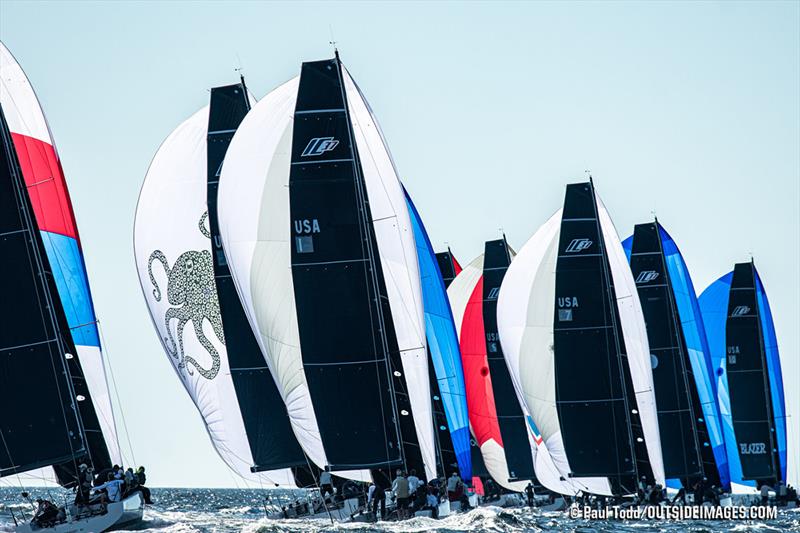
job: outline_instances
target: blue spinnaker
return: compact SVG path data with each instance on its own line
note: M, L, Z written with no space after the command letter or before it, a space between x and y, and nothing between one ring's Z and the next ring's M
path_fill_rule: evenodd
M704 290L698 300L702 315L711 357L713 373L716 383L718 405L722 419L722 427L728 461L729 474L731 483L755 487L755 482L742 480L742 472L733 427L727 383L727 379L725 375L726 357L726 340L725 335L729 295L732 276L732 272L721 277Z
M717 388L703 319L689 271L677 246L669 234L659 225L659 229L663 252L679 316L700 402L722 487L729 488L730 478L726 451L722 428L722 421L717 400Z
M772 315L767 296L760 277L754 267L756 278L756 289L766 358L769 376L773 415L775 423L775 432L780 464L781 478L785 484L787 480L787 435L785 401L781 366L777 342Z
M699 301L705 324L717 381L717 390L729 463L730 475L733 483L757 488L755 481L742 479L742 471L732 420L726 372L726 329L729 295L734 272L730 272L711 284L700 297ZM779 458L781 479L786 483L787 465L787 436L785 399L779 353L771 311L766 293L757 271L754 266L756 293L770 387L772 412L774 419L775 437Z
M470 452L470 436L465 387L458 338L447 294L433 249L421 219L410 197L406 191L406 199L415 239L420 273L427 340L449 430L461 477L468 481L472 476L472 468Z

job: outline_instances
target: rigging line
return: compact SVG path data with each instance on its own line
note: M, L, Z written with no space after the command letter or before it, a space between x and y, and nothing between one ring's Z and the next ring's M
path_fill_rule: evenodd
M96 326L100 336L101 344L106 348L101 353L101 364L105 359L111 379L113 387L124 429L128 446L131 456L132 461L136 464L135 455L130 439L130 435L126 421L123 407L120 399L119 392L112 366L109 346L106 341L103 332L100 321L96 319ZM119 433L116 429L116 418L115 420L113 405L111 405L112 411L112 420L115 430L115 437L117 442L117 446L121 453L121 446L119 440ZM102 365L105 375L106 365Z

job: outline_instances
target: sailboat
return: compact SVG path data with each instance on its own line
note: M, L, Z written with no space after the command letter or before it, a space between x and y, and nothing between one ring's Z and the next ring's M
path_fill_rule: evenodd
M737 263L732 271L721 277L704 290L699 299L700 308L706 329L715 378L732 489L736 493L752 493L764 485L774 488L787 482L787 442L786 409L780 357L771 310L764 285L753 261L745 263Z
M4 293L16 304L0 317L0 353L6 361L0 384L2 450L0 454L0 478L51 466L59 485L69 488L77 486L79 465L84 464L99 472L122 463L96 321L76 224L60 161L46 119L28 79L6 47L0 42L0 111L2 126L2 213L0 244L4 249ZM134 524L142 519L143 499L138 492L103 509L67 506L65 519L51 528L57 531L97 531ZM32 524L20 524L17 531L30 531ZM23 393L35 389L35 396Z
M210 103L178 126L160 146L149 167L140 194L134 227L134 251L142 291L160 341L175 371L200 412L215 450L234 473L249 482L264 487L280 486L292 488L297 486L292 467L305 466L305 459L289 427L285 408L239 304L235 291L227 278L224 250L220 248L215 200L219 171L232 135L253 103L243 82L213 89Z
M277 382L301 447L317 466L340 476L364 480L393 475L395 468L415 469L420 477L431 479L437 475L420 278L414 239L403 190L375 117L337 54L334 59L303 63L300 76L271 91L246 117L232 141L222 171L218 203L222 243L242 303Z
M730 489L728 466L706 333L690 274L675 242L656 219L650 223L636 225L632 236L623 242L641 302L648 333L665 474L668 486L691 488L696 482L705 480L707 485Z
M620 496L636 494L641 481L665 485L648 341L637 292L614 226L591 181L567 185L563 209L556 212L525 245L511 266L501 289L499 309L501 341L510 353L509 366L517 377L526 408L547 449L549 457L561 475L585 493Z
M448 477L455 468L463 480L468 483L472 477L469 425L465 389L459 344L445 285L436 256L421 218L410 196L405 194L415 238L422 285L426 334L429 352L429 370L439 456L439 477Z
M486 242L484 254L471 263L457 276L448 289L451 303L458 328L466 386L471 430L480 449L483 461L492 479L504 489L514 492L523 492L528 484L536 480L527 425L510 377L503 353L497 328L497 300L503 278L513 255L504 238Z

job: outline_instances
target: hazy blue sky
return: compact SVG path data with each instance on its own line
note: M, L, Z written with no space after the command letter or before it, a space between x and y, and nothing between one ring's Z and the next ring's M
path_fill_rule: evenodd
M244 67L250 89L259 97L298 72L302 61L329 57L332 26L343 60L375 109L403 177L438 248L448 242L461 262L471 260L502 227L518 249L562 202L565 183L582 180L588 168L623 238L655 212L682 249L698 291L753 253L772 302L792 413L800 417L800 266L800 2L441 3L330 3L186 2L40 3L3 0L0 4L0 36L28 74L43 105L62 156L88 264L94 298L125 411L137 462L147 465L152 485L235 486L236 482L213 451L197 413L162 350L145 306L132 257L132 224L137 197L148 164L165 135L208 101L207 88L236 81L235 67Z

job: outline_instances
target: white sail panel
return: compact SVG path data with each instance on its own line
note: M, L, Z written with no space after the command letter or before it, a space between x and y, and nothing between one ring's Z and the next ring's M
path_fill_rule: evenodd
M369 200L370 209L400 352L417 434L428 480L436 476L436 460L429 381L422 295L416 245L403 189L391 157L376 120L363 96L347 71L343 68L343 76L355 141L358 151Z
M253 461L229 368L211 256L212 251L207 216L207 162L206 145L209 107L205 107L176 128L162 144L150 165L140 194L134 227L134 243L136 264L143 293L157 332L170 361L201 415L215 449L227 465L239 476L252 482L295 486L290 469L252 474Z
M25 135L51 145L55 147L47 122L34 91L24 72L4 44L0 42L0 102L2 102L3 110L10 131Z
M299 78L294 78L268 94L248 114L240 125L229 147L222 170L218 200L220 227L223 246L239 296L267 363L285 402L295 436L310 460L322 469L328 465L303 367L294 295L291 262L289 177L294 114ZM337 476L364 481L371 479L368 471L336 471Z
M569 478L571 470L564 450L556 405L553 350L553 321L555 301L555 272L562 211L560 208L534 235L524 246L506 273L498 300L498 329L511 376L523 407L541 433L542 441L536 453L535 467L538 479L548 488L563 494L573 494L582 491L598 494L611 494L607 478Z
M459 339L461 338L462 325L467 305L477 283L482 276L484 261L484 254L481 254L463 268L461 272L454 278L447 290L456 329Z
M613 281L626 350L628 363L650 463L656 483L666 486L653 380L649 343L643 314L639 297L626 255L617 232L602 201L597 195L597 209Z

